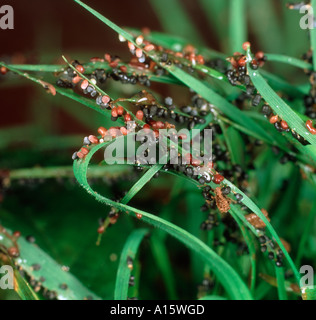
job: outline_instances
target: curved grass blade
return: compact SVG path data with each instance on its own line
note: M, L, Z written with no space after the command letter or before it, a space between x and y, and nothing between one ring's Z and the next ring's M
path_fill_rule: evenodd
M144 238L148 233L148 229L137 229L132 232L126 241L123 249L121 255L117 273L115 288L114 299L117 300L127 300L128 296L129 281L131 274L131 268L128 263L129 259L134 260L137 254L138 249L141 243Z
M214 93L202 83L175 66L164 66L168 71L180 80L185 83L210 102L221 106L221 111L231 117L233 112L235 121L237 117L237 123L246 121L244 114L235 107L229 103L222 97ZM268 230L275 239L283 252L291 267L295 275L298 282L300 281L300 276L291 258L287 252L274 229L258 207L247 196L231 183L227 180L224 182L231 187L234 192L242 194L244 198L243 203L257 215L266 225ZM131 34L127 32L79 0L74 1L81 5L118 33L137 46ZM251 122L251 125L257 127L261 135L267 136L270 140L271 138L256 122ZM158 61L156 56L147 53L154 61ZM245 126L249 126L249 118L248 121ZM249 227L248 221L243 217L247 222ZM223 111L223 107L224 109L226 112ZM76 171L75 166L74 169ZM91 193L90 189L89 193ZM255 229L254 232L256 234Z
M134 217L141 215L143 221L161 229L177 239L185 245L196 252L200 257L203 260L208 264L232 299L251 299L251 295L248 289L235 270L230 267L226 262L204 243L183 229L165 220L146 212L114 201L102 196L93 190L88 183L86 174L87 172L89 163L94 153L103 147L107 145L107 142L94 147L86 157L84 161L74 161L74 169L75 177L84 189L97 200L103 203L114 207L123 212L132 213Z

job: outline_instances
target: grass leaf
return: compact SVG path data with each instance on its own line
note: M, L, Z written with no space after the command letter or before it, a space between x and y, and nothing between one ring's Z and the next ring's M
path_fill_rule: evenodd
M126 241L123 249L121 255L117 273L115 289L114 298L116 300L127 300L128 296L129 281L131 274L131 269L128 265L128 259L134 260L137 254L138 249L141 243L144 238L148 233L148 229L137 229L132 232Z

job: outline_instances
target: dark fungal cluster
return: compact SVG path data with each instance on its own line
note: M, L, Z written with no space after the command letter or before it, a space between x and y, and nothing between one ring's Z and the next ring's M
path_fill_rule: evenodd
M234 56L227 59L231 63L232 68L226 71L226 75L229 82L232 86L240 85L244 86L245 90L237 99L236 102L237 106L243 108L245 101L250 101L252 107L260 107L263 115L264 115L279 133L286 133L290 132L295 139L304 146L310 144L308 141L298 134L295 130L290 128L287 122L274 113L272 109L266 101L262 97L253 85L248 74L247 65L248 61L247 56L235 51ZM254 71L263 66L267 59L263 52L261 50L255 54L255 57L249 64ZM309 104L309 108L313 108L314 104L314 99L311 93L311 95L305 97L305 105ZM316 134L316 131L308 121L306 124L307 129L313 134ZM250 45L249 41L243 44L243 49L246 50ZM292 162L292 156L287 158ZM311 89L312 93L316 90ZM313 75L311 75L311 79L313 79Z

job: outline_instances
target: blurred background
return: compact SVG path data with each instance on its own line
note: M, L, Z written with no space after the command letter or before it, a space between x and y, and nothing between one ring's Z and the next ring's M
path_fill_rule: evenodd
M38 244L60 264L69 266L71 271L87 286L103 297L109 299L113 298L113 291L119 256L127 236L136 227L142 224L123 216L118 223L107 231L100 246L96 247L98 219L106 216L108 209L97 202L77 186L71 172L60 177L56 173L47 178L35 178L27 173L13 170L54 166L72 167L71 154L81 146L83 136L96 133L98 126L108 124L99 114L65 97L49 95L38 85L9 73L5 76L0 75L0 165L2 181L0 212L0 223L12 230L20 230L24 236L33 235ZM103 57L106 52L129 60L130 55L125 44L119 42L116 34L93 16L71 0L31 0L24 2L17 0L3 0L0 4L10 4L14 9L14 30L0 30L0 60L17 64L51 64L62 63L61 55L84 62L95 56ZM142 0L134 1L108 1L86 0L87 4L120 26L139 28L147 27L152 30L167 32L187 38L192 44L201 44L229 55L233 53L229 46L229 7L233 0L178 0L183 9L182 13L196 28L188 34L186 25L181 25L172 19L172 12L163 12L164 5L157 5L157 1ZM254 50L288 55L300 58L309 48L308 33L299 28L300 14L296 11L290 11L285 6L288 1L278 0L247 0L248 40L252 43ZM194 217L203 201L201 194L184 185L181 193L177 182L165 176L163 184L153 180L143 192L133 200L133 205L151 209L155 212L162 212L166 203L177 214L171 218L173 222L198 234L201 220ZM142 269L146 271L141 294L148 299L174 297L195 298L196 286L203 280L198 275L195 280L186 265L192 264L199 265L187 250L168 238L172 261L177 274L176 282L179 293L173 292L162 284L161 275L157 267L157 254L149 255L145 244L140 253L146 252L146 259L142 259ZM128 169L126 173L120 176L110 175L94 181L95 189L114 198L119 196L132 183L136 173ZM150 89L164 95L172 95L180 105L190 102L190 93L175 85L171 86L155 84ZM280 66L276 63L269 63L266 67L292 83L298 83L304 78L304 74L291 67ZM105 90L114 96L134 94L139 89L110 82L106 84ZM169 192L162 185L172 184L175 196L170 204ZM15 178L6 184L4 169L12 171Z

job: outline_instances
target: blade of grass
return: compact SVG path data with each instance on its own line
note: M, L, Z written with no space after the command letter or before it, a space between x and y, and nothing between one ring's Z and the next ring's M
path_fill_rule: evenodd
M114 300L127 300L128 296L129 281L131 274L131 267L129 267L128 261L129 259L134 260L137 254L139 246L144 238L148 233L148 229L137 229L132 232L126 241L124 247L122 251L118 268L115 287Z
M315 27L310 30L311 46L311 47L313 54L313 70L316 71L316 29ZM316 0L311 0L311 3L314 14L315 16L316 8ZM314 20L314 17L313 18Z
M27 241L22 237L19 237L17 242L20 252L19 258L15 259L15 264L24 271L25 271L27 275L38 282L41 282L41 278L45 278L45 282L41 286L47 290L56 292L58 300L82 300L90 296L96 299L101 299L81 284L70 272L66 271L49 256L37 246ZM32 267L35 264L40 264L40 269L38 270ZM60 284L64 283L67 285L67 289L60 288ZM19 285L23 286L23 290L28 288L26 288L21 281ZM6 234L1 233L2 238L6 238Z
M277 282L277 288L278 292L279 300L286 300L288 299L287 296L285 285L284 269L283 268L275 267L276 276Z
M255 36L258 40L260 47L263 51L270 52L274 52L281 53L283 49L283 36L281 31L283 30L279 23L279 21L274 3L272 0L251 0L247 2L249 11L249 18L251 27Z
M175 0L170 1L168 0L149 0L164 30L168 33L177 35L185 37L194 43L199 44L203 43L203 40L199 32L196 28L194 24L191 20L184 7L183 1Z
M16 292L22 300L40 300L39 298L30 285L24 280L19 271L15 269L14 272L14 288Z
M211 32L215 32L217 35L218 42L220 42L222 50L226 53L226 47L227 33L228 35L227 29L227 25L222 22L226 20L226 9L228 6L227 0L215 1L204 0L200 0L199 2L201 6L207 17L208 22L211 28Z
M230 14L229 17L229 21L230 25L229 30L230 50L230 54L234 53L239 51L242 45L247 39L247 24L246 9L245 0L230 0L229 9Z
M158 230L150 237L150 244L152 249L152 253L159 268L165 284L168 296L170 300L177 300L178 298L175 287L175 279L174 275L172 271L172 267L166 246L164 237L161 236L162 234L160 230Z
M310 70L313 70L313 65L300 59L284 55L279 54L275 54L265 53L266 58L267 56L267 61L281 62L282 63L297 67L298 68Z
M316 204L315 202L305 223L305 227L303 231L302 235L300 238L297 254L296 258L295 263L298 268L301 266L301 260L304 255L304 251L306 250L306 243L308 239L308 237L311 233L311 232L316 215Z
M244 121L244 115L240 110L239 114L236 110L239 110L230 104L223 98L214 93L208 88L204 88L202 83L175 66L162 66L165 68L172 74L200 94L209 101L214 100L213 103L221 106L221 110L225 107L227 113L231 116L233 110L234 110L235 120ZM234 192L242 194L244 198L243 203L255 213L267 226L267 228L278 244L283 252L291 267L292 268L298 282L300 281L300 276L291 258L287 252L274 229L258 207L243 193L236 187L225 179L224 182L230 186ZM132 36L127 32L79 0L73 0L75 1L97 17L103 22L120 34L136 46L137 46ZM266 132L254 122L250 124L259 129L261 134L262 130L265 136L267 136ZM151 55L146 52L154 61L160 63L159 59L155 55ZM74 167L74 171L76 171L76 167ZM247 126L249 125L249 118ZM254 231L255 235L256 231Z
M316 139L307 129L304 122L300 119L297 115L275 92L267 83L260 74L259 70L252 70L249 65L249 75L254 85L258 91L279 117L284 120L288 123L289 127L298 133L315 147L316 145ZM250 52L248 48L248 61L253 61Z
M255 122L251 119L247 117L237 108L204 84L200 81L191 76L182 70L178 68L173 65L172 66L162 65L167 70L174 76L191 88L207 100L215 105L225 114L229 117L233 119L238 123L247 127L251 127L254 135L258 137L263 136L271 141L271 137ZM73 0L81 5L86 9L119 34L120 34L135 45L137 46L131 34L130 34L103 16L79 0ZM152 59L160 64L158 57L147 52L146 54L150 56Z
M74 172L77 180L85 190L97 200L103 203L114 207L124 212L132 213L133 217L141 215L141 220L161 229L177 239L185 245L199 254L199 255L203 261L207 262L214 273L232 299L251 299L251 295L244 283L234 269L231 268L227 263L205 244L197 238L193 236L188 232L169 222L156 216L141 210L114 201L102 196L93 190L88 183L86 174L87 172L89 163L94 153L108 144L104 143L96 146L89 152L84 161L74 161Z

